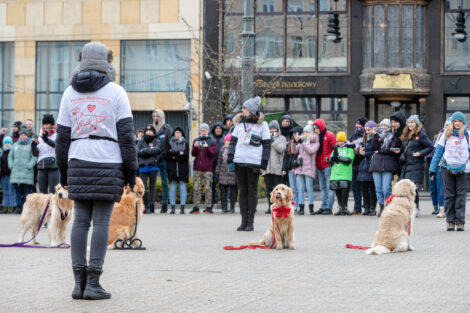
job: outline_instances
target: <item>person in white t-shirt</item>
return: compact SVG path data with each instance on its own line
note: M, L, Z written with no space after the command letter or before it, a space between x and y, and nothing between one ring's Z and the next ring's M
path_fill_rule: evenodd
M69 198L75 201L75 216L71 234L71 245L72 263L75 279L75 287L72 293L73 299L109 299L112 295L105 291L99 283L107 247L110 220L115 202L119 202L123 193L124 185L128 194L134 186L137 167L133 120L130 106L126 91L120 86L114 83L115 70L112 64L112 53L104 44L92 42L85 45L79 56L80 65L72 73L71 83L62 96L57 124L56 157L61 176L61 184L68 189ZM93 226L89 263L86 261L88 232L92 220Z

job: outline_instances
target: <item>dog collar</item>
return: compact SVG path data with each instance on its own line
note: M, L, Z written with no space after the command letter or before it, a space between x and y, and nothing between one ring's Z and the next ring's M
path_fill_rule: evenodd
M404 197L406 196L397 195L393 195L393 194L386 199L386 204L388 204L394 199L392 198L399 197Z
M275 217L280 217L287 218L290 213L291 209L292 208L285 206L281 206L283 207L279 207L273 208L273 212L276 213Z

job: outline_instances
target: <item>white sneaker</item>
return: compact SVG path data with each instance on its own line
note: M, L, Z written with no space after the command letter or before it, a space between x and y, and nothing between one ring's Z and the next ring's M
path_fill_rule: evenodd
M418 208L416 208L415 217L419 217L420 215L420 209Z
M439 214L438 212L437 218L444 218L446 217L445 212L443 207L440 207Z

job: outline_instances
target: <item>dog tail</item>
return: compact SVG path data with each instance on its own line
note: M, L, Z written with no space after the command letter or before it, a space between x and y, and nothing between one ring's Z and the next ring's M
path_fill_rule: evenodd
M264 246L265 244L264 242L251 241L247 244L249 245L258 246Z
M378 255L390 253L390 250L387 248L383 246L375 246L375 247L368 249L365 253L369 255Z

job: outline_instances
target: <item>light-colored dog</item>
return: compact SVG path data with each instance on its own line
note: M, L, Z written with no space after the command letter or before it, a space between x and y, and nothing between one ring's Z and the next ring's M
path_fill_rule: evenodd
M366 251L366 254L378 255L393 252L402 252L415 250L411 244L411 237L415 216L416 205L415 204L416 186L410 179L404 179L395 184L392 191L393 198L390 203L386 206L380 218L379 229L376 233L371 248Z
M127 194L124 192L120 202L115 204L110 223L108 244L108 248L114 247L115 242L120 239L125 240L131 237L137 224L141 221L142 213L144 209L143 202L143 197L145 190L144 184L138 176L136 179L136 184L133 189L134 192ZM136 202L138 209L137 222L136 220ZM119 244L118 242L118 247L122 247ZM138 197L136 193L140 194ZM136 234L135 238L137 238Z
M293 194L291 188L283 184L278 184L271 193L271 198L270 200L272 204L271 208L273 223L265 233L262 240L259 242L251 241L249 245L258 245L272 247L274 248L273 241L275 238L275 249L281 249L285 248L294 249L294 207L292 203Z
M25 242L24 238L27 231L31 230L33 236L35 235L42 216L48 204L49 204L48 211L44 219L44 223L47 223L47 228L50 244L50 246L56 246L61 243L65 243L66 231L67 226L71 219L74 202L68 198L68 191L59 184L55 188L55 194L44 194L36 193L28 195L25 204L24 202L22 213L20 218L21 232L18 242ZM36 238L33 241L34 244L39 244Z

